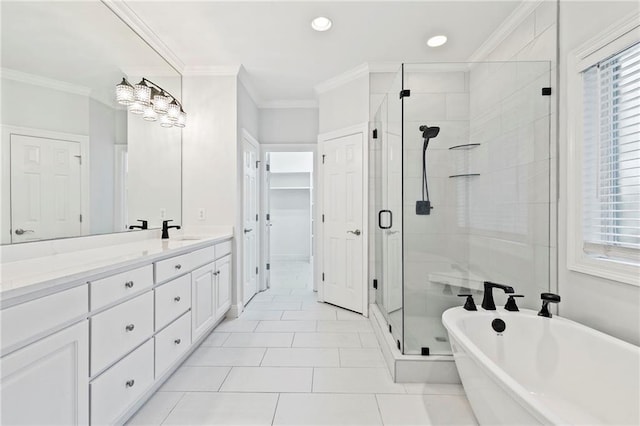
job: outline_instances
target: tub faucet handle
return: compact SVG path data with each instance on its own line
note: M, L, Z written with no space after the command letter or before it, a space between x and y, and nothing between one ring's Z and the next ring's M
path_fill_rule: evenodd
M508 296L508 299L506 304L505 305L505 310L510 311L517 312L520 310L519 309L514 298L519 297L524 297L524 295L519 295L513 294Z
M549 311L548 306L549 303L558 303L561 301L561 297L559 295L551 293L541 293L542 306L540 312L539 310L538 316L543 316L551 319L552 315Z
M472 294L458 294L458 297L464 297L468 298L466 300L463 308L468 311L477 311L477 308L474 301L473 296Z

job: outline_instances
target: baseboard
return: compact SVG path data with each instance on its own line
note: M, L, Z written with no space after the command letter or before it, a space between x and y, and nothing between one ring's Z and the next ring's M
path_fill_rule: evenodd
M412 355L403 355L398 348L392 334L388 332L388 325L384 316L376 304L371 304L369 318L380 346L387 367L394 382L399 383L461 384L453 356L443 355L426 356Z
M243 311L244 310L244 306L235 304L237 305L232 305L226 315L226 319L227 318L231 319L238 318Z

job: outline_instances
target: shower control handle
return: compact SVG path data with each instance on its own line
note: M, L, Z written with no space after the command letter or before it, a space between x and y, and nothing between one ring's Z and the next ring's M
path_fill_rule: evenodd
M393 224L393 215L391 210L380 210L378 214L378 225L380 229L388 229L392 228ZM384 213L388 213L389 215L389 225L387 226L383 226L382 223L382 214Z
M361 235L361 231L358 229L354 230L356 231L347 231L347 233L351 233L357 236L360 236Z

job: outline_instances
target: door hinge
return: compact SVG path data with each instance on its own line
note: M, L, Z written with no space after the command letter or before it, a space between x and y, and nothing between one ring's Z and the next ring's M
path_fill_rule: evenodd
M322 156L322 164L325 164L325 160L326 156L324 153Z
M270 215L268 212L266 215L266 220L269 221L270 219Z
M552 93L552 88L550 87L543 87L541 92L542 96L550 96Z
M409 89L405 89L400 91L399 98L402 99L405 97L410 97L411 91Z
M78 158L80 166L81 164L82 166L82 156L80 155L74 155L74 157Z
M373 288L376 289L378 288L378 281L377 279L373 279Z
M378 137L378 131L377 129L373 129L372 135L373 139L377 139Z
M270 170L270 164L267 163L266 166L266 171L269 172Z
M257 170L259 167L259 163L262 161L258 160L256 162L256 166L255 166Z
M323 271L322 276L322 280L324 283L325 279L325 274Z
M388 329L389 333L392 333L392 325L390 324L388 324Z
M322 214L322 223L326 222L325 221L325 216L326 215Z
M267 263L266 266L266 270L270 270L270 263Z
M398 350L402 350L401 348L401 344L399 340L397 340L397 346Z
M257 267L256 266L255 271L255 272L257 276L259 272L259 268Z
M256 222L260 221L259 220L259 216L257 213L255 217Z
M79 216L79 220L81 224L83 221L83 217L81 213Z

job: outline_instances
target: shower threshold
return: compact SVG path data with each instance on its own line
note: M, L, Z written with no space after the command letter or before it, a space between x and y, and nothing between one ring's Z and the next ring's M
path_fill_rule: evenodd
M400 352L392 335L388 332L387 323L377 304L371 304L369 320L372 324L373 329L382 351L386 365L395 383L401 383L457 384L461 383L455 363L452 355L433 355L429 356L413 355L405 355Z

